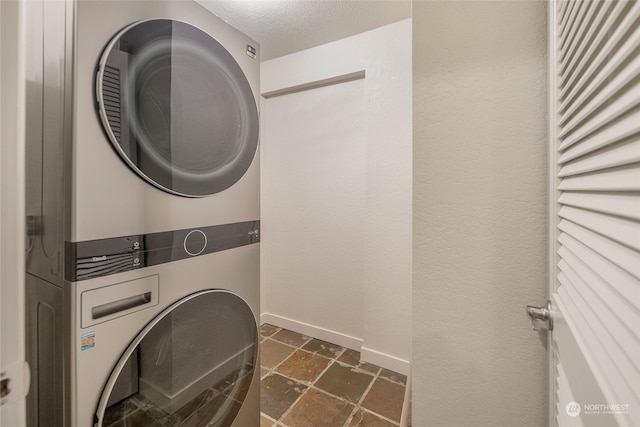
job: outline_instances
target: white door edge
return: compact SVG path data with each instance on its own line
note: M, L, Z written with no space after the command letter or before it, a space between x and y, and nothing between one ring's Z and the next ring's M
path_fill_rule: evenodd
M556 137L556 127L554 126L556 113L556 103L554 89L556 82L556 52L555 48L556 28L555 0L548 4L547 32L548 36L548 86L547 90L548 96L548 172L548 226L549 230L548 253L548 299L551 300L556 288L557 266L557 208L557 187L558 183L557 174L557 153L555 145ZM548 366L548 426L557 427L556 410L556 359L553 340L549 333L547 356Z
M24 163L25 151L25 95L24 62L25 55L24 38L24 0L17 1L0 1L0 141L0 192L2 196L2 202L0 206L0 313L2 329L0 331L0 369L12 381L7 385L11 392L3 400L0 410L0 426L19 427L26 425L25 402L24 396L28 389L28 372L25 372L24 294L25 266L24 250L25 214L25 167Z

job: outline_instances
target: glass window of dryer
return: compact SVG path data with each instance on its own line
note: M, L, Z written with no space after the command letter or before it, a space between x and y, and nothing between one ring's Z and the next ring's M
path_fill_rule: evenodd
M257 362L258 336L256 322L249 306L238 296L227 291L209 290L190 295L170 306L147 325L133 341L116 365L106 385L97 409L97 426L128 425L198 426L225 427L231 426L243 403L253 379Z
M251 87L241 68L229 52L209 34L184 22L166 19L153 19L136 23L122 30L107 46L100 61L96 87L99 112L104 129L113 146L127 164L146 181L165 191L182 196L200 197L219 192L231 186L243 176L253 160L258 145L258 115L256 103Z

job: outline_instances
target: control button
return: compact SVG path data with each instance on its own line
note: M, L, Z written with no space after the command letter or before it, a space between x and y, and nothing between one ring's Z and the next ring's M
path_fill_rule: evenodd
M204 232L200 230L191 230L187 235L184 240L184 248L187 253L192 256L196 256L202 253L206 247L207 243L207 238Z

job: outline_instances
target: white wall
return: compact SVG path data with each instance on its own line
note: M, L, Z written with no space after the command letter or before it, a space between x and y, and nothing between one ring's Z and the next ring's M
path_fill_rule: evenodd
M414 311L413 418L419 426L547 426L546 337L533 332L525 311L525 304L543 304L547 295L546 106L547 74L546 1L479 2L416 1L413 8L414 108L414 270L413 303Z
M411 20L407 20L332 43L262 63L261 86L265 93L365 70L364 79L271 98L262 102L262 251L263 255L262 306L263 320L360 350L363 359L401 372L406 371L411 350L411 143Z
M262 254L265 259L266 294L262 299L270 314L322 329L327 341L326 330L341 334L342 344L360 349L362 333L362 275L363 265L362 246L365 179L365 149L363 115L364 84L362 80L268 99L262 117L263 128L262 165ZM315 330L303 332L321 338Z

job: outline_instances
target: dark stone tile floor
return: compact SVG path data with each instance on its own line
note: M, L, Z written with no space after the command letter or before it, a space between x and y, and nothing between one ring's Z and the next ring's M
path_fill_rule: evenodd
M399 426L406 381L404 375L361 361L359 352L265 323L261 328L261 427L390 427Z
M232 372L226 377L217 380L206 389L174 412L170 413L162 409L141 395L136 393L107 408L102 424L103 427L200 427L209 425L222 426L230 426L239 411L251 383L253 372L253 366L246 365ZM296 396L290 400L295 402Z

